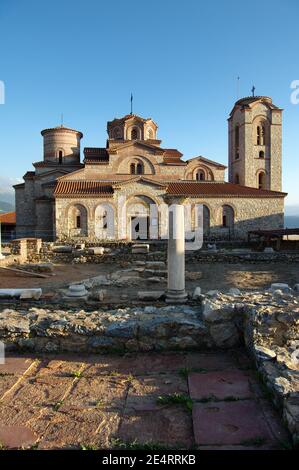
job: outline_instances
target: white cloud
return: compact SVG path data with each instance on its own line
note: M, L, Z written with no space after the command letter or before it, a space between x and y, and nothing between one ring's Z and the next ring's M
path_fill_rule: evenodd
M14 189L13 190L13 185L17 184L22 182L22 179L18 178L14 178L2 176L0 176L0 194L2 194L13 193Z

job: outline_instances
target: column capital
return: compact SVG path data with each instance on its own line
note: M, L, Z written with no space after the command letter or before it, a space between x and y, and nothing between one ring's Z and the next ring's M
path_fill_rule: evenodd
M163 197L164 200L167 205L177 204L179 205L183 205L184 203L188 198L185 196L180 196L165 194Z

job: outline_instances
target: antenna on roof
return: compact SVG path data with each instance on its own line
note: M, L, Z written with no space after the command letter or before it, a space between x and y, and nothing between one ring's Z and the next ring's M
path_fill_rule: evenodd
M237 79L237 99L239 99L239 90L240 80L240 76L238 76Z
M251 92L252 90L252 97L255 97L255 89L256 89L254 85L253 86Z
M63 112L61 115L61 127L63 127Z
M131 103L131 109L130 113L132 116L133 112L133 94L131 93L130 101Z

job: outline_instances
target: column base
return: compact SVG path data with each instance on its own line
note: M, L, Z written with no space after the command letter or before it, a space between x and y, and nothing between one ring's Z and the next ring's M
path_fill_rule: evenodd
M188 297L188 295L185 290L185 289L181 290L167 290L166 295L166 303L185 303Z

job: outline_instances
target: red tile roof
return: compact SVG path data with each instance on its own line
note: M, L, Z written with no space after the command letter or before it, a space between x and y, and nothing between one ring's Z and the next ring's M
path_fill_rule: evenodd
M15 225L16 223L16 212L7 212L9 213L0 214L0 220L1 224L6 224Z
M70 197L74 195L84 197L91 196L89 195L100 197L108 197L113 195L113 189L111 184L106 184L102 182L96 181L65 181L61 180L63 181L58 181L54 194L57 196Z
M254 197L258 198L273 197L283 197L288 194L276 191L262 190L254 188L243 186L236 184L223 182L219 183L215 182L189 182L172 182L168 184L167 193L171 195L181 195L203 197L227 196L240 197Z
M228 167L222 164L206 158L202 156L198 156L187 160L186 163L187 165L192 164L193 164L195 160L199 160L198 161L203 163L210 164L210 165L225 169Z
M87 147L85 148L84 149L84 163L103 163L109 162L109 155L106 149L107 148L93 148Z
M54 194L59 197L70 197L75 196L86 197L90 196L101 197L111 197L114 192L113 186L120 186L135 181L142 180L155 183L156 182L166 188L166 193L173 196L209 197L243 197L257 198L284 197L288 194L276 191L262 190L258 189L225 182L207 182L185 181L164 181L160 178L143 175L130 177L126 180L102 181L87 180L75 181L64 180L58 181Z

